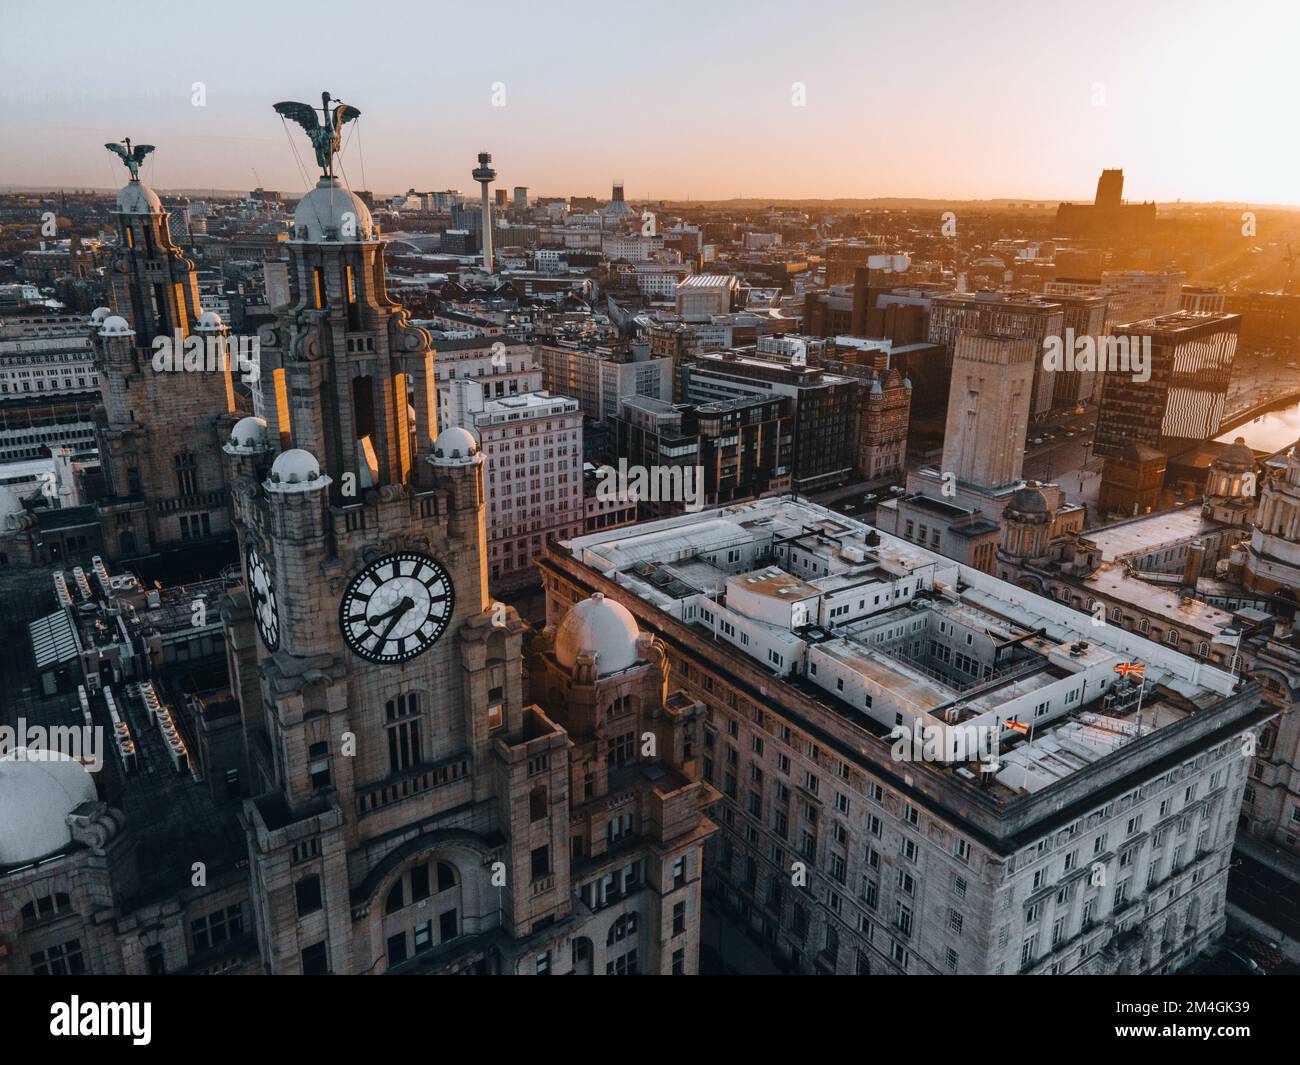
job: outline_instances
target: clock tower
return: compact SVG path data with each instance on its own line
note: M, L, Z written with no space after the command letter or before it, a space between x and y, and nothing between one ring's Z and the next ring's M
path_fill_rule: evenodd
M223 365L186 365L179 354L165 370L156 365L157 342L208 342L227 337L227 328L216 313L201 309L195 266L172 241L168 215L158 196L139 179L139 164L154 147L106 144L126 162L131 178L118 194L114 216L118 238L106 279L110 305L95 316L93 342L100 371L102 404L96 415L96 436L106 490L97 502L106 553L113 560L230 536L229 520L222 464L216 446L234 421L235 400L231 374Z
M507 758L503 774L497 742L522 733L521 623L511 609L488 609L482 457L470 433L453 428L436 438L434 357L429 338L385 292L383 244L366 206L327 171L298 204L288 245L290 301L260 337L262 409L268 417L242 419L224 446L246 584L224 607L229 666L245 738L243 762L227 775L243 792L255 909L266 971L363 973L395 966L406 956L494 927L543 921L561 900L557 891L514 899L515 873L541 844L557 857L567 836L567 818L557 817L515 844L503 832L497 805L528 764ZM554 757L553 794L563 798L563 732L553 726L527 741Z
M241 419L223 445L246 580L222 606L229 670L244 739L241 762L219 767L242 796L256 928L265 970L273 973L694 971L700 863L710 795L684 765L705 708L688 700L665 703L666 666L625 612L597 603L591 616L576 608L560 654L529 665L541 688L560 701L555 715L524 700L523 623L511 608L488 600L483 456L471 432L453 426L436 435L434 357L429 338L386 293L383 244L368 210L331 173L339 126L359 113L324 96L322 108L286 102L276 109L308 128L323 175L295 209L289 252L290 299L260 337L260 416ZM573 690L597 712L598 726L568 706ZM581 745L569 737L568 722L584 730Z

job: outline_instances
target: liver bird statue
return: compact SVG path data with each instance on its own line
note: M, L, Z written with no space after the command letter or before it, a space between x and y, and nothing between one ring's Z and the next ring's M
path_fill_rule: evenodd
M335 99L331 102L338 105L330 109L331 99L329 92L322 92L322 108L317 109L305 103L287 101L274 104L274 110L283 117L297 122L306 132L315 150L317 163L326 177L333 177L332 158L341 150L341 129L344 124L359 117L360 110ZM324 117L323 124L317 113L318 109Z
M139 181L139 169L146 156L155 150L155 146L147 144L132 145L130 138L124 138L121 143L106 143L105 147L119 156L129 172L132 181Z

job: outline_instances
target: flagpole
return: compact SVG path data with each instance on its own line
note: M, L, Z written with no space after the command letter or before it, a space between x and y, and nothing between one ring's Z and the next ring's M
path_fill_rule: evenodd
M1137 732L1135 739L1141 739L1142 709L1142 701L1144 696L1145 684L1145 668L1143 668L1140 674L1141 679L1137 707Z
M1027 743L1026 762L1022 782L1022 790L1027 789L1027 779L1030 760L1032 756L1032 744L1034 728L1036 723L1036 713L1031 719L1031 723L1029 729Z

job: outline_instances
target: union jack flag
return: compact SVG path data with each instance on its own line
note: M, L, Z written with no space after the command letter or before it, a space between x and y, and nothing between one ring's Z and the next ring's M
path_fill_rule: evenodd
M1030 727L1012 719L1007 719L1002 722L1004 726L1020 733L1028 733Z
M1115 665L1114 671L1126 678L1131 677L1144 677L1145 667L1145 663L1135 662L1128 662Z

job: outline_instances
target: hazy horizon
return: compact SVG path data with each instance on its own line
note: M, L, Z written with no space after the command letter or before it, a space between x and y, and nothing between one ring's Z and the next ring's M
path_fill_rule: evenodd
M1284 102L1300 11L1278 0L1230 22L1209 2L1130 5L1101 0L1085 10L1014 0L989 13L942 0L912 7L849 4L665 3L624 12L600 4L391 4L371 9L326 0L290 10L234 0L221 6L155 2L112 11L78 0L57 8L11 10L0 54L6 74L0 132L7 145L0 185L63 189L120 187L126 174L102 143L127 137L157 145L142 174L159 189L240 191L259 185L295 194L307 187L273 103L286 98L318 103L322 88L361 109L362 118L345 132L344 177L353 188L471 191L476 152L491 151L500 188L526 184L534 195L607 195L612 180L623 179L629 200L834 199L1089 201L1102 168L1123 167L1129 201L1300 205L1300 143L1275 122ZM308 172L314 169L302 130L290 125L290 136ZM205 106L193 106L194 82L204 83Z

